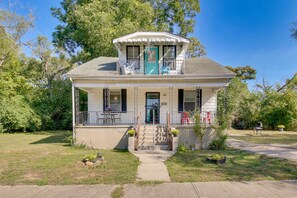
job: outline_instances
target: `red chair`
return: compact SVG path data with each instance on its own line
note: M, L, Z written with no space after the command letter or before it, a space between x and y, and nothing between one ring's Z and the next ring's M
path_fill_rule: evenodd
M208 122L208 124L211 124L211 112L206 112L206 115L203 119L203 120L205 123Z
M181 125L183 125L186 121L188 125L189 124L189 120L188 113L186 112L182 112L181 115Z

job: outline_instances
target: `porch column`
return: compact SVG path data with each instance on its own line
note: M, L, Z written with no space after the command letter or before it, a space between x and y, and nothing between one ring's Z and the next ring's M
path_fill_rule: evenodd
M73 130L74 132L75 124L75 93L74 89L75 89L73 85L72 86L72 122Z
M138 113L139 113L138 110L138 87L136 86L134 86L134 120L136 121L134 121L136 124Z
M201 100L202 96L201 98L201 88L200 87L196 87L196 112L197 110L200 114L202 110Z
M171 85L169 88L169 108L170 122L172 122L173 116L172 118L173 114L173 88Z

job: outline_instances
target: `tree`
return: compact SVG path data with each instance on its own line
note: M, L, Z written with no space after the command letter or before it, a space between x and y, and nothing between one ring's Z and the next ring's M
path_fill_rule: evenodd
M203 147L203 138L206 132L207 127L206 126L204 122L202 124L201 122L201 118L199 113L196 113L195 116L195 123L193 127L194 132L197 136L200 142L200 148L202 151Z
M235 77L238 77L243 80L245 81L246 80L252 80L256 78L256 70L250 66L248 64L247 66L241 67L239 66L234 68L230 66L226 66L226 68L232 71L238 75Z
M297 39L297 19L293 24L293 28L291 30L292 34L290 35L295 39Z
M194 18L200 9L199 2L195 0L144 0L124 0L120 1L114 0L65 0L61 2L61 8L52 8L52 14L64 25L58 25L53 35L53 41L56 46L65 48L72 56L78 55L83 62L99 56L116 56L117 53L112 43L112 39L137 31L147 31L151 30L164 31L168 31L185 36L189 33L193 33L193 28L195 23ZM205 48L197 40L194 44L202 46L192 48L198 50Z
M147 0L153 8L154 12L154 16L153 20L156 25L158 31L165 31L174 32L179 35L186 37L190 33L194 33L195 21L195 17L200 11L200 5L199 1L195 0Z
M22 43L21 39L28 30L33 27L33 17L31 14L26 17L25 16L21 16L12 11L0 9L0 50L1 48L0 55L0 67L3 65L4 61L8 60L13 53L18 51L20 46L22 45Z
M35 54L35 58L30 60L28 65L31 67L30 71L38 72L39 75L36 76L35 82L42 86L43 86L49 90L49 98L52 102L53 98L52 90L53 88L53 81L61 78L63 74L65 74L71 67L70 62L65 54L62 50L52 48L51 44L46 37L39 36L36 43L29 45L32 50L34 56Z
M206 55L205 47L204 47L196 37L191 37L189 38L191 43L190 44L188 48L186 56L189 58L198 57L200 57Z

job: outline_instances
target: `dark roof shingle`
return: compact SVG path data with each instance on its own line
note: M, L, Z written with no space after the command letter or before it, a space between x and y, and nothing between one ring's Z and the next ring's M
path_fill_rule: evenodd
M201 58L190 58L186 59L186 63L185 64L186 66L184 72L186 74L195 74L208 75L213 74L220 75L218 74L229 75L234 75L236 74L226 68L220 64L208 58L204 57L199 57Z
M67 73L68 77L82 77L111 76L118 75L118 72L116 66L118 59L117 57L98 57L77 67L73 69ZM229 75L234 76L236 74L226 68L210 59L205 57L199 58L187 58L185 64L186 66L184 70L184 75L188 75L211 76L220 76L220 75L224 76Z

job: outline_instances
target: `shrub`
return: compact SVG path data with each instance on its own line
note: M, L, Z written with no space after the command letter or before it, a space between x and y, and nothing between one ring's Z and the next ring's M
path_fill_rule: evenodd
M134 136L134 135L136 132L136 130L132 129L128 131L128 133L130 136Z
M176 137L177 136L180 134L180 131L176 129L174 129L170 131L171 134Z
M211 158L214 160L218 161L224 159L224 156L221 154L212 154Z
M277 128L282 129L286 128L285 127L284 125L278 125Z
M96 160L97 156L96 154L87 154L89 155L85 155L82 161L84 162L88 161L92 161L91 162Z
M209 149L212 150L225 150L227 147L226 141L228 137L228 135L221 135L213 139L209 145Z
M183 145L178 145L177 151L180 152L187 152L191 150L187 147Z

